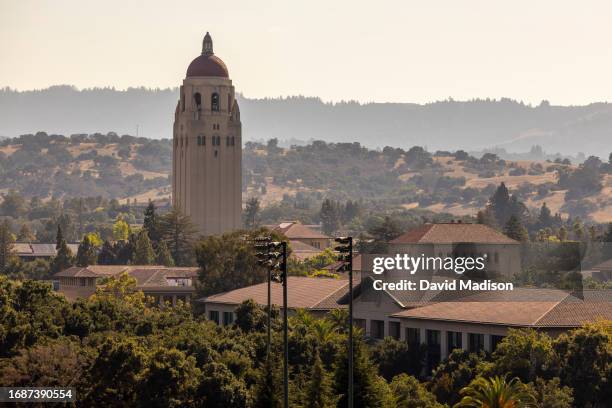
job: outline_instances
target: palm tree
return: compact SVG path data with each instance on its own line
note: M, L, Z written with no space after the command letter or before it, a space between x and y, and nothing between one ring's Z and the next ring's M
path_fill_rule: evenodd
M461 390L461 395L464 395L461 401L454 406L456 407L495 408L523 408L536 407L535 397L528 391L526 386L517 378L513 378L511 381L507 382L505 377L495 377L487 379L482 377L477 378Z

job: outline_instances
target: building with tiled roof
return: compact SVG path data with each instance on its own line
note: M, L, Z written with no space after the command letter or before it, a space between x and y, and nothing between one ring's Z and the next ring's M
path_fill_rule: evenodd
M595 279L601 281L607 281L612 280L612 259L609 259L596 265L592 267L591 276Z
M175 305L177 301L190 302L195 293L195 281L199 268L191 267L168 267L156 265L91 265L86 267L74 266L55 274L54 278L59 281L59 292L63 294L69 299L85 298L93 294L102 279L126 273L135 278L137 283L137 289L142 290L145 295L153 297L158 302L168 302Z
M295 241L289 241L291 252L290 257L298 260L303 261L309 258L311 258L320 254L324 251L324 250L316 248L301 241L293 240Z
M57 252L56 247L55 249L56 244L42 243L28 243L18 242L13 244L13 251L21 260L26 261L34 260L39 258L42 259L49 259L55 256ZM78 244L67 244L68 247L75 255L78 249Z
M516 288L512 291L498 292L489 291L466 296L457 300L435 302L395 313L389 316L398 326L401 339L416 341L427 344L431 354L428 358L434 362L443 359L456 347L471 351L485 350L492 351L503 337L507 335L509 328L532 328L555 336L564 331L582 326L586 323L601 320L612 321L612 290L586 290L574 293L553 289L527 288Z
M282 234L292 242L300 242L320 250L322 250L331 246L331 238L325 234L321 233L318 226L306 225L302 224L297 221L290 221L288 222L283 222L277 225L269 226L267 227L271 230Z
M287 284L289 310L304 309L316 314L325 313L333 309L342 309L348 307L345 298L348 292L348 279L317 278L290 276ZM203 305L207 317L212 320L225 325L233 322L235 308L245 301L251 299L261 306L267 305L267 282L258 284L221 293L198 299L198 303ZM282 307L282 287L281 283L271 282L271 303L278 307Z
M389 243L389 250L393 253L406 253L416 257L422 255L429 256L452 257L478 257L482 256L486 258L486 271L492 276L512 277L516 273L520 271L520 243L486 225L456 222L448 223L426 223L403 234Z

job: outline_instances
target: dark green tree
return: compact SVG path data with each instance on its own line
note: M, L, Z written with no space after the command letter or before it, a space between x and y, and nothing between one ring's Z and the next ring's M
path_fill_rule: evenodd
M171 211L163 215L160 219L160 233L162 238L166 243L175 262L179 266L185 266L191 264L193 257L193 250L194 238L196 233L196 229L189 217L185 215L175 206Z
M321 220L323 232L329 235L334 234L340 227L340 215L338 211L337 204L333 201L329 199L325 199L322 204L319 216Z
M83 239L79 245L76 257L76 265L79 266L84 267L95 264L97 260L97 253L96 249L93 244L92 244L88 235L84 235Z
M522 224L519 218L515 215L511 215L508 221L505 226L504 233L510 238L520 242L524 242L528 241L529 237L528 233L526 229Z
M466 351L467 350L455 349L450 354L447 359L442 361L434 371L430 384L430 389L434 394L439 402L448 404L452 406L460 400L459 392L465 387L478 375L478 367L482 362L482 357L477 354Z
M59 243L59 247L57 250L56 255L53 259L51 263L51 272L56 273L62 271L74 265L75 261L74 257L71 250L67 245L65 239L62 238Z
M353 367L354 385L354 398L353 402L355 407L382 407L388 391L381 387L380 379L386 385L383 379L379 378L377 368L372 362L369 357L367 347L361 340L355 338L354 351L354 363ZM348 401L347 397L348 371L348 360L346 347L338 353L338 359L334 376L334 388L335 394L340 396L338 403L339 408L347 407Z
M395 399L396 407L399 408L443 408L444 406L436 401L435 396L426 389L424 385L419 382L415 377L405 374L401 374L394 377L390 384L391 391Z
M161 241L158 245L156 253L156 263L159 265L163 265L169 267L171 267L175 265L174 261L170 252L165 242Z
M254 228L258 226L258 217L260 210L260 202L256 197L252 197L247 200L244 212L244 222L245 228L250 229Z
M0 225L0 272L3 273L5 272L11 260L14 256L14 249L13 245L15 241L15 238L11 231L10 222L6 218Z
M332 384L329 376L324 367L318 352L316 352L309 379L304 394L303 406L317 408L326 408L335 406L336 400L337 399L333 394Z
M248 392L244 381L238 378L229 370L225 364L215 362L211 362L204 365L202 369L202 379L198 388L196 399L203 400L203 406L213 408L241 408L247 406L248 396Z
M372 350L372 360L378 365L380 373L388 382L394 377L402 373L407 373L413 375L419 375L423 366L425 354L425 350L416 345L409 346L407 342L397 340L391 337L387 337L382 341L377 343Z
M196 359L192 356L188 356L175 348L167 349L161 346L150 356L147 369L139 385L138 399L141 406L156 407L179 407L188 406L194 403L194 396L201 377L201 372L196 366Z
M541 228L548 228L553 226L553 218L550 210L547 206L545 202L544 202L540 208L540 212L538 216L538 227Z
M150 240L156 245L160 240L160 221L157 215L155 206L153 201L149 200L148 206L145 210L144 215L143 230L144 228L147 232Z
M155 261L155 254L150 240L148 236L147 230L143 228L138 234L136 242L134 255L132 260L135 265L152 265Z
M265 269L258 265L252 240L260 235L260 231L253 230L249 232L238 231L217 236L207 237L199 242L196 247L196 263L200 266L199 279L202 295L212 294L260 283L266 281L267 273Z
M278 358L278 353L272 353L271 358L266 359L259 372L255 392L255 397L253 403L253 408L280 408L283 406L282 383L283 382L281 370L282 364Z
M118 263L117 256L114 245L109 241L105 240L98 254L97 263L101 265L115 265Z

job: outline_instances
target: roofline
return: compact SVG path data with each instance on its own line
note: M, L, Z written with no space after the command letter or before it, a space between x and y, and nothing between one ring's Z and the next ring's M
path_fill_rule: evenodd
M536 321L536 323L525 324L507 323L499 323L478 321L468 320L454 319L450 319L426 317L403 316L396 314L388 316L391 317L402 319L430 320L435 321L453 322L468 323L485 325L492 326L522 327L523 328L552 328L581 327L584 323L573 325L538 325ZM589 320L584 321L588 322Z

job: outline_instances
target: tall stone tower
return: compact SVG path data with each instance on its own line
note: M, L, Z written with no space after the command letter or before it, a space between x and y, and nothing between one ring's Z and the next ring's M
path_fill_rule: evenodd
M184 214L188 215L203 235L217 235L240 228L241 224L241 181L241 127L239 107L235 97L234 89L226 66L221 59L214 55L212 39L207 32L203 41L202 54L191 62L180 90L180 99L176 107L173 134L173 153L172 198L173 204L182 210Z

